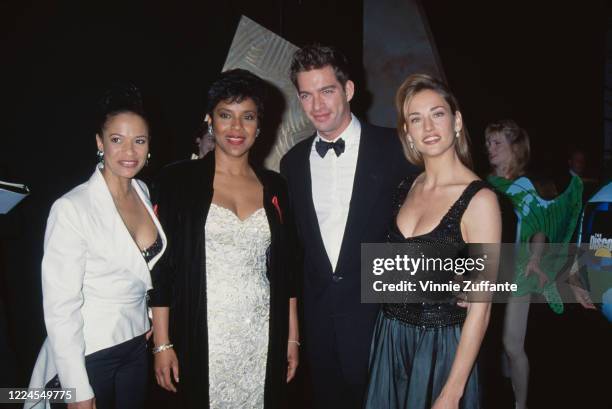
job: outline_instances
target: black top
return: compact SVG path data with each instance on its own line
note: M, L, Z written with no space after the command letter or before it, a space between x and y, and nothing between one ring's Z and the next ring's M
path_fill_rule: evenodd
M149 247L144 250L141 250L141 253L147 263L151 261L156 255L160 253L163 247L163 242L160 237L161 236L157 235L155 240Z
M386 240L391 243L409 243L413 244L415 254L422 254L426 257L439 257L443 259L460 256L466 245L461 233L461 219L471 200L479 190L488 186L487 182L480 180L475 180L470 183L432 231L425 234L408 238L404 237L397 226L397 215L410 190L415 178L411 177L406 179L399 185L394 203L394 214ZM418 295L407 293L407 302L400 304L384 304L383 311L386 317L399 320L409 324L424 327L439 327L460 324L466 319L466 309L456 305L456 298L454 294L442 292L429 292ZM456 274L452 271L437 271L433 274L422 270L415 273L411 278L419 286L418 281L431 281L435 283L447 283L456 279Z

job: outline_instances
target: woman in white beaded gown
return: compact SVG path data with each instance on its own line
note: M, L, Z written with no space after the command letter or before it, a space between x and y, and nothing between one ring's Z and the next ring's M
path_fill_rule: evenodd
M216 141L215 150L203 159L183 162L166 167L154 188L153 199L161 222L168 230L169 250L153 273L154 289L150 294L153 307L156 381L165 389L178 393L181 408L279 408L286 399L286 384L294 376L298 360L297 312L291 272L293 232L285 182L278 174L252 166L249 161L249 153L259 134L263 107L264 82L248 71L236 69L224 73L209 89L206 122Z

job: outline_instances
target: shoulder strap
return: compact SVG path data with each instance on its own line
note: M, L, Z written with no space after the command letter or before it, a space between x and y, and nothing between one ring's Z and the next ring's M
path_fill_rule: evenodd
M410 175L405 178L401 181L396 189L394 198L393 199L393 208L394 216L398 216L397 215L407 196L412 187L417 175Z
M489 184L482 180L474 180L466 187L460 196L457 200L451 207L445 217L445 218L450 219L456 221L460 221L470 202L477 192L484 188L490 188Z

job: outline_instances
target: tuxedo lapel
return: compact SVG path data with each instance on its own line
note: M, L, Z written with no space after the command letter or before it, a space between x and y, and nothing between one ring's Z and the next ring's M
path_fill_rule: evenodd
M300 207L305 217L303 229L304 243L308 243L308 246L312 248L320 271L325 272L332 272L333 270L324 246L317 216L314 205L312 193L312 185L310 159L310 154L315 137L313 136L308 144L305 144L306 149L300 156L300 162L296 167L296 180L305 182L298 186L296 190L298 194L294 202L296 207Z
M375 137L368 133L368 125L362 122L362 128L357 162L349 210L343 238L338 260L336 271L340 271L346 262L347 257L355 257L358 255L350 254L348 249L354 248L353 243L360 240L363 230L367 224L370 210L377 200L379 187L382 185L378 171L380 162L386 159L380 155L379 147L375 142Z

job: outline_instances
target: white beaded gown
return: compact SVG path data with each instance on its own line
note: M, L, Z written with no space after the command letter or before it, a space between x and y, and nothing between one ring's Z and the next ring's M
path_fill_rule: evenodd
M265 210L261 208L242 221L231 211L212 203L210 208L205 225L208 335L210 408L264 408L264 390L269 334L270 287L266 274L266 252L270 244L270 232Z

